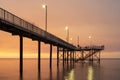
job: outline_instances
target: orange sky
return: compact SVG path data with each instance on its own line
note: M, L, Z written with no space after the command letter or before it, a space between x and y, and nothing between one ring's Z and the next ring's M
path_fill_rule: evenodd
M1 7L32 23L38 26L43 29L44 29L45 10L42 8L42 4L47 4L48 6L48 32L52 33L52 34L56 35L65 40L66 38L65 26L68 26L70 31L70 37L74 38L73 39L73 41L69 41L72 43L76 45L77 43L77 38L78 34L80 38L80 43L82 46L89 45L90 43L88 36L91 35L92 37L92 44L98 44L96 45L104 44L105 46L105 51L102 53L110 52L116 52L115 54L113 53L112 56L110 55L104 54L103 57L115 57L120 57L120 53L119 55L120 49L120 31L119 33L120 27L120 15L119 17L120 11L120 4L119 6L120 1L118 0L107 0L103 1L99 0L100 1L94 0L43 0L45 1L39 0L4 0L0 1L0 7ZM11 34L1 31L0 32L0 56L7 57L9 57L9 54L13 54L19 56L19 38L16 36L12 36ZM37 51L37 42L35 42L29 39L25 38L24 41L24 53L26 54L30 53L32 57L34 53L36 57ZM49 53L49 45L44 45L44 43L42 43L42 53L47 53L48 55ZM54 53L56 52L56 48L54 46ZM43 57L47 55L45 54L45 55L43 54Z

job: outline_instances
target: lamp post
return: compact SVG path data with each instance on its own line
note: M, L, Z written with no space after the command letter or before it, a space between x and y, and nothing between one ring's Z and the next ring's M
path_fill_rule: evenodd
M47 33L47 5L42 5L42 6L45 10L45 30Z
M88 37L90 42L90 47L91 45L91 38L93 37L90 36Z
M72 40L74 39L72 38L70 38L71 44L73 44Z
M79 35L77 39L78 40L77 45L78 49L80 47L79 42Z
M90 54L92 54L92 56L89 57L89 61L93 60L93 57L92 50L90 50L89 53ZM90 42L89 46L89 50L90 49L92 48L91 43L91 38L93 37L90 36L88 37Z
M66 39L68 43L69 41L69 29L66 25L65 29L66 31Z

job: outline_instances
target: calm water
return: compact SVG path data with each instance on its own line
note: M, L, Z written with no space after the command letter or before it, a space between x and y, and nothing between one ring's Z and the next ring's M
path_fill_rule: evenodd
M120 80L120 60L101 60L101 62L100 64L96 62L92 63L88 63L88 62L83 63L79 62L74 64L75 65L69 63L69 65L68 66L66 62L64 65L64 68L61 61L59 64L59 67L56 66L56 60L53 60L53 63L51 71L49 68L49 60L45 59L42 59L41 64L41 72L39 76L38 77L37 64L37 59L24 59L24 65L23 80ZM17 59L0 59L0 80L20 80L19 75L19 60Z

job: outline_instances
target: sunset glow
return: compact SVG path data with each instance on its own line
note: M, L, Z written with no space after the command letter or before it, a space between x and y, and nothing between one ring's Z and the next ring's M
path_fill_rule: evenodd
M71 0L56 0L52 1L48 0L41 2L41 0L36 1L30 0L20 0L19 1L13 0L11 1L7 0L4 0L0 1L0 7L7 10L8 11L37 26L40 28L44 29L45 14L43 9L47 5L43 5L45 2L48 6L48 31L56 36L57 36L66 41L66 31L64 30L70 30L69 36L73 38L70 38L70 43L74 44L76 47L77 43L77 37L79 34L79 39L80 46L84 46L89 45L90 43L89 39L91 39L92 43L91 44L93 45L105 45L105 50L103 53L102 57L105 58L103 57L112 58L110 57L116 58L120 58L120 30L120 15L119 17L120 12L119 10L120 6L120 4L119 6L120 1L114 1L114 5L112 1L112 0L101 1L89 0L75 0L77 1ZM1 31L0 32L0 58L18 58L19 56L19 37L17 36L13 36L9 33ZM27 58L37 58L38 49L37 45L37 41L32 41L31 39L25 38L24 39L24 57ZM42 58L49 58L49 45L42 42L41 51ZM53 54L54 59L56 56L56 48L54 45ZM115 54L111 54L111 53L115 52Z

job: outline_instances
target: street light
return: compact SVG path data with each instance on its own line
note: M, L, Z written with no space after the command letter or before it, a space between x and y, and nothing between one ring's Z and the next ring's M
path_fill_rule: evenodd
M45 30L47 33L47 5L42 5L42 6L45 10Z
M71 42L73 39L74 38L70 38Z
M90 36L87 38L91 39L93 37Z
M72 42L73 38L70 38L71 45L72 44L74 44Z
M66 33L66 39L68 43L69 41L69 30L68 26L65 27Z
M91 45L91 38L93 37L90 36L88 37L90 42L90 47Z
M78 40L77 45L78 49L80 47L79 42L79 35L77 39Z

